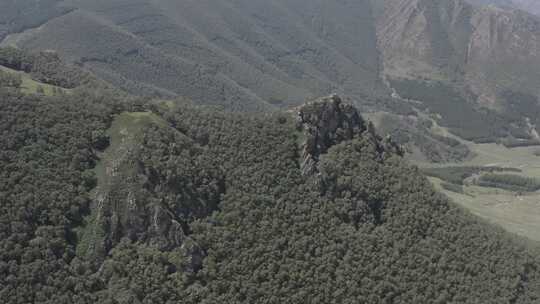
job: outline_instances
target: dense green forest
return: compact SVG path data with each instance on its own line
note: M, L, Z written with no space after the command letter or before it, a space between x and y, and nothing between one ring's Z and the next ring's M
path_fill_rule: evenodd
M97 152L103 145L105 131L111 119L112 108L103 102L107 97L100 98L88 92L60 97L26 96L15 90L2 88L0 92L0 126L1 130L0 145L0 247L0 297L4 303L74 303L86 296L80 291L95 288L98 283L85 274L85 262L78 262L74 252L75 240L71 229L80 223L83 215L89 212L90 202L89 192L95 183L95 179L90 170L98 159Z
M433 187L427 177L440 179L442 188L468 198L470 184L518 192L484 189L523 201L522 192L540 191L540 180L524 177L529 168L519 160L499 163L501 167L475 166L417 168L404 158L407 147L422 161L450 163L473 159L477 143L496 142L509 148L539 144L540 107L537 95L539 22L536 18L503 9L473 8L461 1L435 0L232 0L210 1L164 0L0 0L0 304L253 304L356 304L540 304L540 252L536 244L513 235L465 210Z
M418 149L428 161L435 163L439 163L463 161L473 156L472 152L466 145L451 137L439 135L432 131L434 124L432 120L417 117L416 113L410 114L405 112L402 116L391 114L384 114L377 126L380 133L390 136L394 141L410 150L414 149ZM389 112L395 113L393 109Z
M468 178L481 173L508 172L521 172L521 169L511 168L507 168L492 166L479 167L477 166L459 166L455 167L442 167L426 168L421 171L428 176L438 178L449 183L459 185L463 185L464 181Z
M502 143L509 147L539 145L538 140L530 138L530 134L524 131L526 127L524 117L532 118L532 123L536 123L539 111L538 99L534 96L507 91L503 95L508 104L504 112L498 112L488 108L480 107L472 102L477 96L461 92L450 85L437 81L431 81L404 79L392 79L391 84L403 98L422 102L420 107L424 110L435 115L440 124L448 128L459 137L479 143L488 142L497 142L503 139Z
M478 185L486 187L492 187L505 189L510 191L521 192L534 192L540 190L540 181L536 179L512 174L499 174L489 173L481 176L480 177L477 182Z
M536 303L540 296L540 263L527 247L500 230L482 222L450 203L443 195L437 193L417 169L406 164L393 144L378 137L353 109L334 97L298 110L303 120L288 112L263 115L229 113L210 107L197 107L181 102L155 102L129 98L122 94L81 87L69 94L50 96L24 94L12 87L0 89L0 186L0 297L4 303L429 303ZM302 168L309 151L326 145L315 158L315 172L307 174ZM109 156L111 164L103 177L98 169Z
M37 81L47 84L58 86L63 88L70 89L87 84L100 82L89 73L75 66L65 64L55 52L51 51L46 51L35 53L25 52L19 49L11 47L4 47L0 49L0 65L14 70L24 72L29 74Z

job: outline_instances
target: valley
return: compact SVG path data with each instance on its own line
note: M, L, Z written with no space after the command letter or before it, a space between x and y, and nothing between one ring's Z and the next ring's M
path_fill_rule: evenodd
M442 180L437 178L430 178L436 187L447 195L454 201L466 209L490 222L500 225L507 230L535 241L540 241L540 191L531 193L525 192L507 191L502 189L481 187L473 184L466 184L463 188L463 193L446 190L441 186ZM422 161L411 161L422 168L469 167L492 167L513 168L521 170L518 175L531 178L540 179L540 157L536 156L539 147L525 147L509 149L501 145L493 144L476 144L469 142L468 145L475 156L472 159L456 163L447 163L443 165L436 165Z

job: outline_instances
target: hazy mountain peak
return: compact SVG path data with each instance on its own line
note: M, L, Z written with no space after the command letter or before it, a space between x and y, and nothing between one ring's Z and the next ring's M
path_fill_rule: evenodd
M502 7L507 8L514 8L519 9L532 14L540 15L540 3L536 0L466 0L471 3L477 5L490 5Z

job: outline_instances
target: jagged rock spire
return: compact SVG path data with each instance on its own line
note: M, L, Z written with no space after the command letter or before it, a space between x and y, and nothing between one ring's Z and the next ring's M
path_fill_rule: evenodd
M340 97L334 94L330 96L321 98L307 103L297 108L298 122L298 128L303 130L305 137L305 141L302 148L302 162L301 167L304 175L311 175L318 171L316 165L319 159L320 155L326 153L330 147L341 142L352 139L355 135L360 134L366 130L365 122L356 109L352 105L344 103Z

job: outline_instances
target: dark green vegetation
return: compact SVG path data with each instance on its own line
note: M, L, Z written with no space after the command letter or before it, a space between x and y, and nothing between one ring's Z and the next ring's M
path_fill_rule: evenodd
M407 120L407 115L424 116L413 109L416 105L391 96L392 87L385 79L411 79L404 89L396 83L400 95L421 99L420 113L429 111L439 123L460 137L478 142L498 142L510 146L538 144L535 130L540 112L536 79L540 78L540 62L531 41L540 40L540 26L531 16L508 10L474 7L461 0L360 0L356 1L288 0L225 0L217 4L206 1L152 0L5 1L6 25L21 22L22 26L12 26L2 45L14 45L33 52L53 50L67 60L132 94L163 98L187 97L198 104L219 105L228 110L253 112L286 109L318 96L337 93L356 103L363 110L385 111ZM440 163L466 159L471 155L463 144L445 142L446 138L436 138L427 128L416 132L414 124L401 129L390 130L389 135L394 133L426 159ZM33 19L34 23L24 22L25 18ZM408 43L408 37L417 37Z
M22 84L22 80L20 76L7 72L0 70L0 87L4 87L19 88Z
M526 147L533 146L540 146L540 140L538 139L518 139L512 137L508 138L502 139L498 142L508 148Z
M485 172L521 172L521 170L513 168L489 167L486 166L482 167L472 167L461 166L457 167L452 167L430 168L426 168L421 171L428 176L438 178L449 183L459 185L463 185L466 179L475 175Z
M307 99L335 92L347 94L358 99L363 96L377 94L383 91L379 76L379 57L376 46L375 23L367 0L339 2L292 0L251 0L211 2L164 0L157 1L139 0L86 0L82 1L69 1L72 11L59 17L49 19L38 32L31 31L7 41L32 51L55 50L71 61L79 63L104 79L130 92L148 96L185 96L198 103L223 105L232 110L262 111L300 103Z
M465 139L480 143L489 142L496 142L501 138L510 137L502 141L505 146L513 147L539 144L538 140L530 139L530 134L526 133L523 117L540 117L540 115L536 115L540 110L538 100L534 97L522 94L508 94L504 96L509 101L509 109L502 114L489 109L478 107L470 99L476 97L464 96L454 88L441 82L431 82L418 80L400 79L394 79L390 82L403 98L423 102L418 106L429 113L435 114L440 125L448 127L451 132Z
M430 120L411 115L403 116L384 113L378 120L377 125L378 131L382 134L390 136L397 143L404 146L409 150L418 149L429 162L440 163L455 161L462 161L472 156L470 149L464 144L453 138L436 134L432 130L433 122Z
M35 80L47 84L69 89L88 84L92 82L96 83L98 80L89 73L81 69L74 66L68 65L61 61L57 53L50 51L45 51L37 53L28 53L12 47L0 48L0 66L6 67L13 70L23 72L28 74Z
M386 24L370 1L241 0L203 1L88 0L59 2L58 1L10 1L2 20L44 12L19 26L2 21L2 34L26 30L5 40L33 51L29 54L13 48L0 49L1 80L0 87L0 298L2 303L105 303L109 304L156 303L489 303L531 304L540 302L540 254L524 243L457 207L432 187L420 170L405 163L400 147L390 138L382 139L354 108L333 95L286 112L277 109L301 102L304 98L334 91L345 93L364 105L379 106L415 121L405 131L421 126L417 133L390 133L399 140L421 144L422 152L435 161L466 158L469 151L458 139L431 134L433 120L421 118L428 114L458 135L478 141L493 141L501 137L527 140L535 119L519 120L518 115L534 114L535 97L511 86L500 86L511 93L498 112L474 103L476 95L444 81L393 83L407 98L420 99L420 103L381 96L380 63L390 57L377 54L376 23ZM433 34L443 36L452 32L444 22L451 19L460 27L472 20L473 11L461 1L423 0L387 0L376 8L384 11L397 3L407 19L398 15L386 29L415 18L427 19ZM478 62L469 36L415 42L408 45L434 47L429 63L458 74L467 72L460 66L458 41L471 46L470 62ZM429 169L428 174L449 181L441 187L461 194L465 179L488 172L517 171L498 167ZM92 78L93 73L133 93L150 96L188 96L197 103L220 105L202 107L175 100L161 101L127 96ZM486 176L488 181L525 189L538 186L530 181L506 175L506 180ZM433 12L466 12L465 18L436 18ZM408 35L386 32L380 37L427 37L423 33ZM265 114L233 113L229 111L276 110ZM35 91L24 87L29 78L34 81ZM46 85L55 87L59 94L47 94ZM393 41L379 41L382 48L391 48ZM59 53L77 66L62 63ZM533 35L536 24L527 24ZM404 56L416 53L398 51Z
M451 204L446 198L436 192L418 170L407 165L390 142L379 139L355 112L333 97L300 109L301 121L291 113L264 115L235 114L183 104L131 101L118 95L80 88L65 96L24 95L12 88L0 89L0 179L0 296L3 303L204 303L487 303L535 303L540 298L540 262L521 244ZM303 170L306 157L315 160L316 175ZM328 147L311 156L313 140L324 142Z
M540 190L540 182L538 179L530 178L518 175L508 174L498 174L488 173L480 176L476 183L481 186L499 188L511 191L518 192L534 192Z
M81 223L82 216L88 212L90 204L89 192L95 183L95 177L90 170L98 160L97 151L102 145L104 133L110 121L111 110L90 94L84 93L58 97L43 97L25 95L11 89L0 88L0 126L1 130L0 145L0 237L0 297L4 303L74 303L78 292L81 298L86 297L75 290L82 290L100 283L85 275L85 267L75 258L74 246L77 242L71 229Z
M38 1L30 0L8 0L0 2L0 41L2 41L8 34L20 32L30 28L38 27L52 18L60 16L71 11L71 9L61 5L62 0L42 0Z

